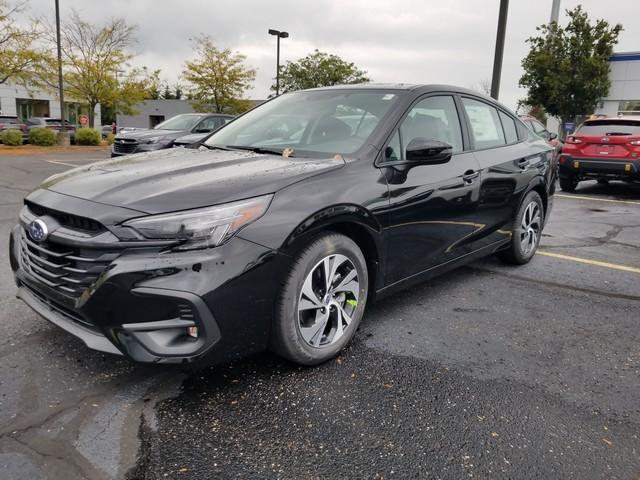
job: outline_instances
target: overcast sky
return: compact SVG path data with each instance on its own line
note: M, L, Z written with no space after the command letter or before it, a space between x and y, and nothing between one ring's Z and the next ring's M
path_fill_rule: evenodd
M60 0L63 17L74 6L87 21L101 23L108 16L124 16L130 23L138 26L137 64L161 69L163 78L173 83L178 79L184 61L192 56L190 38L202 33L210 35L219 47L229 47L247 55L247 64L258 70L254 87L248 95L252 98L266 98L275 72L275 38L266 34L269 27L290 32L290 38L282 41L281 62L298 59L317 48L356 63L376 82L447 83L466 87L477 86L483 79L490 80L494 52L499 0L226 0L122 0L80 1ZM527 52L525 39L534 34L536 26L548 22L552 0L511 0L509 11L500 100L512 109L525 92L517 87L521 71L520 62ZM603 18L612 23L622 23L624 28L616 51L640 51L640 0L592 0L576 1L562 0L561 11L582 3L592 19ZM53 14L54 0L30 0L30 14ZM560 22L567 21L563 13Z

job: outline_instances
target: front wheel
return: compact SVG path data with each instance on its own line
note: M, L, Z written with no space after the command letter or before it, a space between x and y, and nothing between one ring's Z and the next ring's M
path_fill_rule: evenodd
M340 234L328 233L314 239L297 255L284 282L278 303L269 347L279 355L301 365L315 365L331 359L350 341L358 327L364 312L368 293L368 273L365 259L358 245L349 238Z
M525 197L516 215L514 224L512 230L512 238L508 248L500 252L499 256L504 261L511 264L520 265L528 263L535 254L537 250L540 240L544 223L544 215L543 204L540 196L536 191L531 191Z

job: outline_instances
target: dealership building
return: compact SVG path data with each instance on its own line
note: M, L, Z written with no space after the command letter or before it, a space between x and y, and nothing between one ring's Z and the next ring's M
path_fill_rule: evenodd
M16 116L24 122L31 117L43 117L60 118L60 106L59 99L55 94L45 91L32 88L27 89L23 86L9 83L0 84L0 114ZM65 103L65 116L72 124L78 124L80 115L87 115L90 107L80 102L69 101ZM94 114L95 125L101 125L100 106L98 105Z
M601 100L595 113L611 116L622 115L640 115L640 51L636 52L616 53L610 57L610 73L611 87L608 96Z

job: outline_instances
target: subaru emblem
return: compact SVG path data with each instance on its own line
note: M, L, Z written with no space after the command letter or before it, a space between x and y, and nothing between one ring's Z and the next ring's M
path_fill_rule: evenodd
M38 218L31 222L28 228L29 235L33 240L37 242L41 242L47 239L49 232L48 228L45 222Z

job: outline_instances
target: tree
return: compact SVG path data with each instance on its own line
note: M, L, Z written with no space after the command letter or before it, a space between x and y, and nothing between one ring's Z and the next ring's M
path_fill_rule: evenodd
M288 61L280 71L280 91L285 92L318 87L345 84L365 83L371 81L367 76L367 72L359 69L354 64L343 60L339 56L322 52L316 49L314 52L294 62ZM274 83L270 89L275 92L276 88Z
M598 20L592 25L587 14L580 5L572 10L566 10L570 20L565 29L555 22L538 27L539 36L529 38L527 42L531 45L531 50L522 63L524 73L520 80L520 85L528 89L528 95L524 102L529 105L542 106L548 114L559 117L563 123L574 120L578 116L592 113L599 100L607 95L610 87L608 60L612 53L623 25L618 24L612 27L605 20Z
M36 45L42 35L39 23L34 21L30 23L28 27L21 27L16 20L16 16L24 10L24 3L19 3L12 6L5 0L0 0L0 85L10 81L24 85L37 82L38 73L47 55Z
M106 106L117 106L118 112L126 114L134 113L134 106L150 96L159 85L159 71L150 72L147 68L130 68L123 78L118 77L134 56L128 50L135 41L134 35L135 27L128 25L123 18L113 18L101 26L94 25L82 20L76 11L72 11L71 18L61 26L61 46L63 61L64 88L67 98L85 102L89 105L89 124L93 128L95 107L99 104ZM48 82L50 87L57 88L57 78L51 77ZM55 72L52 64L50 71ZM52 35L51 42L56 41Z
M250 108L250 101L243 99L246 92L250 87L255 78L256 71L244 65L245 56L227 49L220 50L213 43L210 37L204 35L194 39L194 45L197 56L195 60L185 62L183 77L188 83L188 90L189 98L193 100L194 109L198 111L208 111L212 110L217 113L238 114Z

